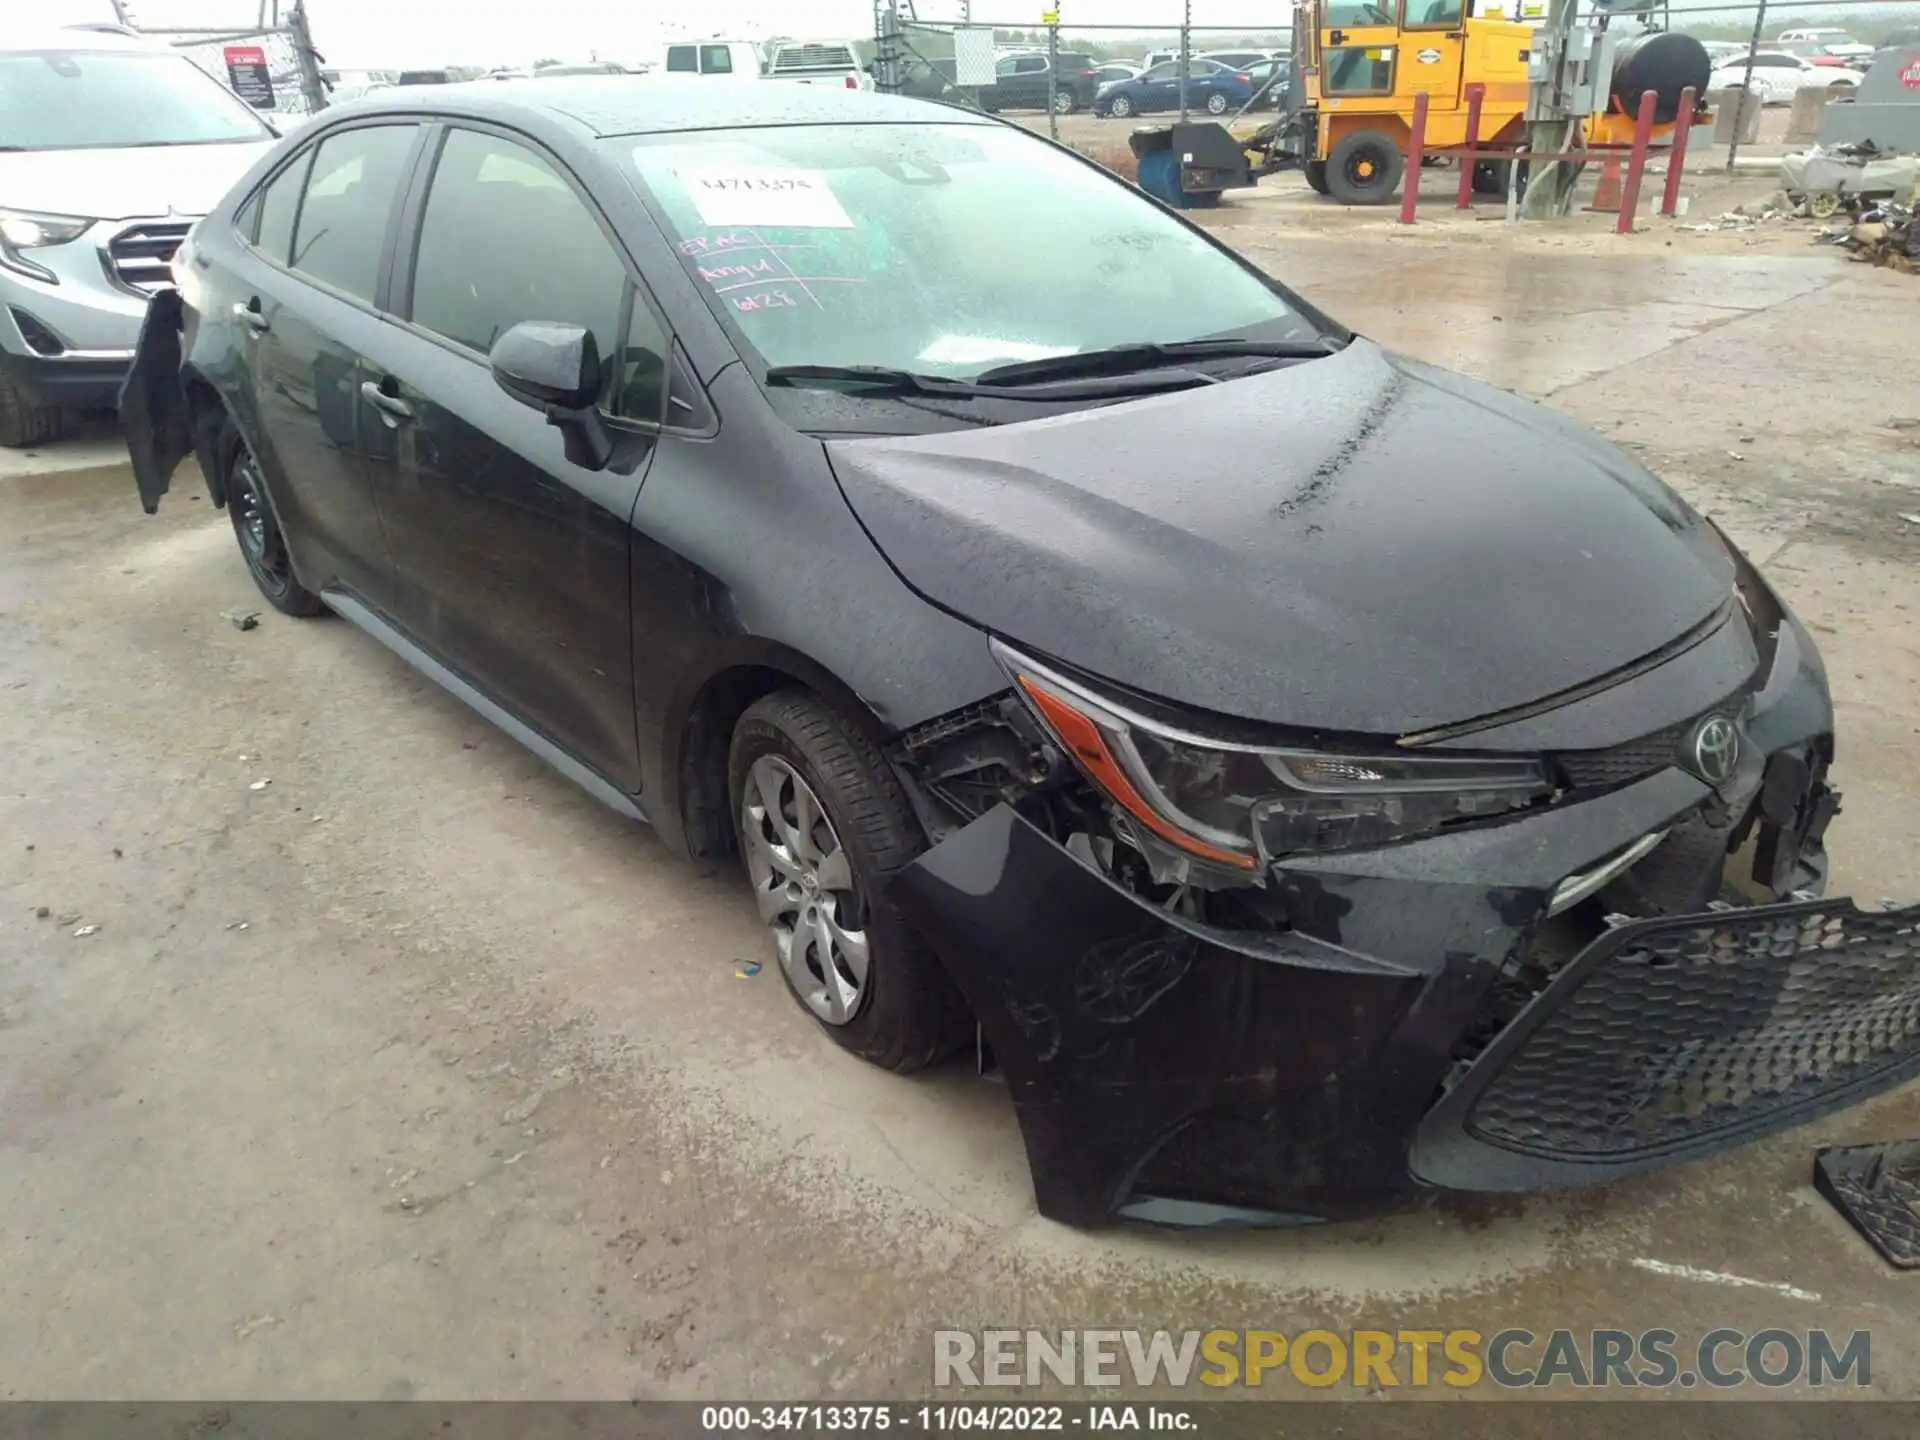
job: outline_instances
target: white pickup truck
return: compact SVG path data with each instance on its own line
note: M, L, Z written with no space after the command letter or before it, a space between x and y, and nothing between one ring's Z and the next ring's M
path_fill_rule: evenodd
M867 90L874 89L878 44L872 37L775 41L771 46L762 79L820 84ZM952 35L916 29L909 38L910 47L901 94L937 100L950 92L954 68Z

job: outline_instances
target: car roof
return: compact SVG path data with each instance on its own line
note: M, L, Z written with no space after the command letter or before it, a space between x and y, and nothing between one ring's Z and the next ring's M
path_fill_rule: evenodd
M83 26L64 27L41 24L16 27L9 23L0 34L0 53L52 51L88 52L103 51L158 53L176 53L168 44L103 27Z
M381 92L378 101L355 102L355 108L446 113L505 122L536 113L569 121L599 137L793 125L894 123L995 124L993 118L952 106L843 87L774 82L755 85L719 84L708 78L688 76L610 75L540 79L539 83L491 80L432 87L407 87Z

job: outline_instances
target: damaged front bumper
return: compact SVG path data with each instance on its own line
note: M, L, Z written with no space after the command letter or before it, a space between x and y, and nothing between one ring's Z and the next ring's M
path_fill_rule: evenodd
M1820 686L1805 703L1756 715L1754 772L1736 786L1740 815L1702 824L1729 796L1672 767L1602 795L1513 821L1375 849L1287 859L1269 875L1289 921L1275 930L1223 929L1159 907L1119 884L1004 803L951 833L892 879L889 896L933 944L969 1001L1016 1104L1041 1213L1080 1226L1124 1218L1183 1225L1304 1223L1373 1213L1422 1187L1500 1192L1594 1182L1712 1153L1920 1075L1920 907L1874 914L1815 898L1731 909L1685 883L1687 911L1578 931L1575 946L1548 919L1566 883L1657 831L1681 848L1753 842L1755 878L1778 894L1819 890L1826 865L1820 836L1836 805L1822 778L1829 712Z

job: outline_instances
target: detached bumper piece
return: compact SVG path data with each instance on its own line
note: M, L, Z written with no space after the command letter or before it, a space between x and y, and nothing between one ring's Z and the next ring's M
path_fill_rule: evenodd
M1920 1141L1910 1140L1878 1145L1825 1150L1816 1155L1814 1179L1817 1188L1890 1264L1901 1269L1920 1269Z
M1496 1192L1586 1183L1697 1157L1812 1118L1920 1075L1920 907L1869 914L1843 900L1803 902L1627 923L1607 932L1573 959L1485 1050L1431 1111L1414 1140L1411 1167L1429 1185Z

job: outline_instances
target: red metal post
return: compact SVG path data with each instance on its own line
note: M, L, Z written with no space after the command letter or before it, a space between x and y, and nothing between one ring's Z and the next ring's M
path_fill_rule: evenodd
M1653 90L1643 92L1637 112L1633 139L1621 201L1620 213L1616 230L1618 234L1631 234L1637 209L1639 192L1651 138L1657 97Z
M1470 208L1473 181L1478 149L1478 129L1485 89L1483 84L1475 83L1466 87L1467 106L1465 148L1460 158L1460 177L1455 207L1463 210Z
M1400 217L1400 224L1414 224L1424 155L1425 132L1430 100L1428 93L1420 92L1415 95L1411 126L1411 136L1406 162Z
M1689 87L1682 91L1668 161L1668 167L1660 214L1667 217L1675 215L1680 191L1696 99L1695 91Z

